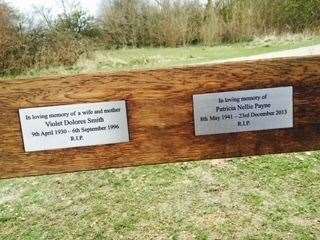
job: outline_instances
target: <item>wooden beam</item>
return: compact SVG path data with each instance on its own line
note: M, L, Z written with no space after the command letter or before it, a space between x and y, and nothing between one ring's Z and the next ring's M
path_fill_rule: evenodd
M173 69L119 73L104 75L89 75L0 82L0 178L6 178L109 168L209 159L315 150L320 149L320 57L272 60ZM115 100L127 100L130 143L30 153L24 152L18 110L22 108L96 102ZM193 110L192 99L195 94L277 87L282 86L294 86L294 127L290 129L249 132L196 137L194 133Z

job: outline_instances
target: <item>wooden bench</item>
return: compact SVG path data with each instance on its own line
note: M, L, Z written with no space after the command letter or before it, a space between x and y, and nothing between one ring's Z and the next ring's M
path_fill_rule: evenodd
M170 69L127 72L108 74L85 75L9 81L0 81L0 178L7 178L100 169L200 160L304 151L320 149L320 57L298 58L257 61ZM108 101L126 100L130 138L129 143L26 153L24 149L18 110L24 108ZM201 136L195 136L193 109L193 95L198 94L280 87L292 85L294 101L294 128Z

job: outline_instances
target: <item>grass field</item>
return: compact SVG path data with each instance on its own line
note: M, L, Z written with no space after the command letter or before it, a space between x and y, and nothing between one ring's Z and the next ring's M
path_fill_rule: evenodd
M320 153L301 153L295 154L236 159L225 161L220 160L192 163L152 166L124 169L39 177L0 181L0 239L149 239L308 239L320 239Z
M247 43L243 43L210 47L196 46L192 47L170 48L151 48L131 49L109 50L99 50L92 53L88 56L83 56L75 65L68 67L61 66L59 67L53 67L46 69L34 69L20 75L14 76L8 76L2 77L2 79L23 78L30 78L50 76L61 75L70 75L88 73L100 73L131 70L142 69L149 69L162 68L195 64L217 60L221 60L238 57L243 57L271 52L291 49L318 44L320 44L320 36L311 36L307 37L302 35L294 35L296 36L271 37L260 39Z
M214 160L201 162L142 167L69 174L5 180L0 180L0 240L31 239L160 239L185 240L232 239L320 239L320 152L313 152L224 160ZM92 59L84 59L70 69L58 68L31 71L22 77L31 77L103 71L107 72L132 69L172 66L261 53L315 44L320 42L314 38L301 41L283 42L263 41L249 44L225 46L210 48L198 47L174 49L133 49L96 52Z

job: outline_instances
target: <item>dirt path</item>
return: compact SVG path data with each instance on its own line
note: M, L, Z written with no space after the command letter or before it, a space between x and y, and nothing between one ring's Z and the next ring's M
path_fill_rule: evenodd
M320 56L320 44L318 45L317 45L306 47L299 48L295 49L276 52L275 52L264 54L255 55L247 57L235 58L227 59L223 60L219 60L202 63L200 64L214 64L230 62L251 61L263 59L267 59L284 58L293 57L314 56Z

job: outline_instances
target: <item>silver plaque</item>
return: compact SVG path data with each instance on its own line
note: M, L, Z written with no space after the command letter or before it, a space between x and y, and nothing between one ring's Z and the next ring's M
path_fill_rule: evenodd
M113 102L106 102L82 104L58 106L21 109L19 111L21 125L25 150L27 152L79 147L120 143L129 142L129 138L127 118L126 105L126 101L117 101Z
M276 129L291 128L293 127L293 87L280 87L279 88L259 89L255 90L239 91L217 93L194 95L193 99L194 103L194 112L195 132L196 136L217 134L241 132L252 131Z

